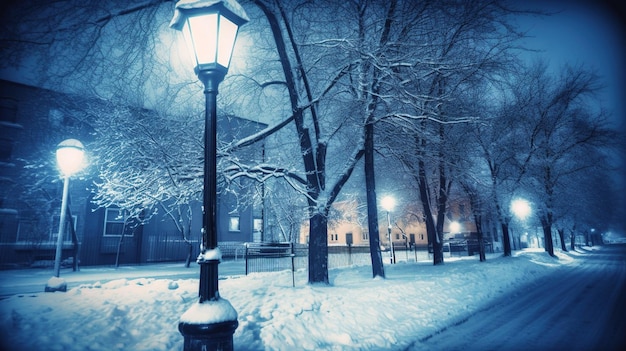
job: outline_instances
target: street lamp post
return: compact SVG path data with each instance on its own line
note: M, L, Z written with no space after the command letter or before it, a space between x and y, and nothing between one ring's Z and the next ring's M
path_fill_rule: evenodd
M66 291L67 286L64 280L60 278L60 272L63 244L63 237L66 231L66 218L69 189L69 178L74 174L82 169L84 165L84 147L82 143L75 139L68 139L63 141L57 146L56 155L57 165L64 179L61 208L59 222L59 227L56 246L54 269L54 277L49 280L45 288L45 292Z
M391 232L392 228L390 218L390 213L395 206L395 199L390 196L386 196L382 199L381 203L383 207L387 213L388 227L387 229L388 233L388 237L390 245L390 264L395 264L395 256L394 247L392 239Z
M184 350L233 350L233 335L238 325L237 312L227 300L220 297L218 289L218 265L221 259L221 253L217 245L217 198L216 155L217 143L216 100L219 84L227 73L239 27L249 21L244 9L234 0L181 0L176 4L174 16L169 27L182 31L195 60L195 72L204 86L205 103L204 159L203 220L201 250L196 262L200 265L199 294L199 301L181 316L178 328L184 338Z

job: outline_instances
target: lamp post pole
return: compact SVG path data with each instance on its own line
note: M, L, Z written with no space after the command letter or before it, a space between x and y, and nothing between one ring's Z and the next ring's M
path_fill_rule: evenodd
M392 238L392 228L390 218L390 210L387 210L387 215L388 225L387 230L388 228L388 236L390 244L390 263L393 264L395 263L395 257L394 246Z
M196 65L195 72L204 86L205 104L204 155L202 234L201 251L196 261L200 266L199 289L199 301L181 316L178 327L179 331L184 337L184 351L233 350L233 334L238 326L237 313L229 301L220 297L218 286L218 268L221 258L221 253L218 247L217 228L217 104L218 86L227 73L239 26L244 24L249 20L244 10L235 0L181 0L176 4L174 18L169 26L182 31L193 54Z
M46 283L45 292L66 291L67 285L65 281L60 278L60 273L63 245L63 241L66 230L67 214L67 207L69 192L69 178L84 167L84 147L82 143L75 139L68 139L61 142L57 147L56 153L57 165L64 180L61 208L59 219L59 227L55 253L54 276Z
M59 222L59 228L56 246L55 258L54 271L54 276L58 278L60 277L60 270L62 254L63 244L63 237L66 231L66 216L67 210L66 210L68 198L69 190L69 175L64 175L64 181L62 197L62 201Z
M390 217L390 213L395 206L395 199L390 196L386 196L382 198L381 203L382 207L386 210L387 214L387 218L388 224L387 231L390 247L390 264L395 264L395 258L394 247L391 232L392 229Z
M217 130L216 101L219 83L223 80L224 74L218 71L197 71L199 79L204 83L205 105L204 161L204 171L203 210L202 223L202 249L203 253L217 249L217 187L216 172ZM218 266L220 257L211 257L201 256L198 261L200 265L200 274L199 293L200 303L219 299L218 282Z

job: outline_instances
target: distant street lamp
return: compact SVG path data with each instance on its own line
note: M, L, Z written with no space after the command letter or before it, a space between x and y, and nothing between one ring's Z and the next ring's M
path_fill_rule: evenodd
M46 286L45 291L49 292L56 291L66 291L67 286L64 280L60 279L60 272L63 244L63 237L66 231L66 218L69 189L69 178L84 167L84 147L82 143L75 139L67 139L58 144L56 151L56 156L57 164L61 174L64 178L64 182L57 240L55 256L54 271L54 278L50 279Z
M385 196L381 201L381 206L385 209L387 213L388 227L388 235L390 246L390 264L395 264L395 256L394 247L392 239L391 232L392 228L390 218L390 212L394 210L395 204L395 199L390 196Z
M531 214L531 207L528 201L523 199L516 199L511 202L511 210L519 219L523 221L524 220Z
M204 93L206 98L204 142L203 219L201 251L197 259L200 268L199 301L180 317L179 330L184 337L184 350L233 350L233 334L238 326L237 313L228 300L220 298L218 288L218 265L221 259L221 253L217 245L217 197L216 155L217 147L216 99L218 92L218 85L222 81L228 70L239 27L249 21L244 9L234 0L181 0L176 4L174 16L169 27L177 30L181 30L193 55L196 66L195 71L199 79L204 85Z
M450 223L449 228L451 234L456 234L461 232L461 225L459 222L455 221L454 221Z

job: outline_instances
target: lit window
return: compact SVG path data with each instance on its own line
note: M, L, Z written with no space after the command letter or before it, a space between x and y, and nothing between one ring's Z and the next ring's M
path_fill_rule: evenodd
M238 216L231 216L229 220L229 231L240 231L240 217Z

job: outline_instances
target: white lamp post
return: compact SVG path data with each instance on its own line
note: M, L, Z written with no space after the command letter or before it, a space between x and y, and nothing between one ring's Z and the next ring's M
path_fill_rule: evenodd
M239 27L249 21L244 9L234 0L181 0L176 4L174 16L169 27L182 31L193 56L195 64L195 72L204 86L205 100L204 163L203 217L201 252L197 260L200 265L199 301L180 317L179 330L184 337L184 350L233 350L233 335L238 325L237 313L228 301L220 298L218 287L218 265L222 256L217 245L217 213L216 136L216 97L218 93L218 85L222 81L228 70Z
M84 167L84 147L82 143L75 139L68 139L63 141L57 146L56 155L57 164L64 181L62 200L59 223L59 228L56 247L54 270L54 277L48 281L45 291L66 291L67 286L64 280L60 279L60 268L62 255L63 241L63 237L66 231L66 211L69 189L69 178Z
M392 239L391 232L392 228L390 218L390 212L394 209L395 205L395 199L390 196L385 196L381 201L381 206L385 209L387 213L388 227L388 237L390 245L390 264L395 264L395 258L394 247Z

